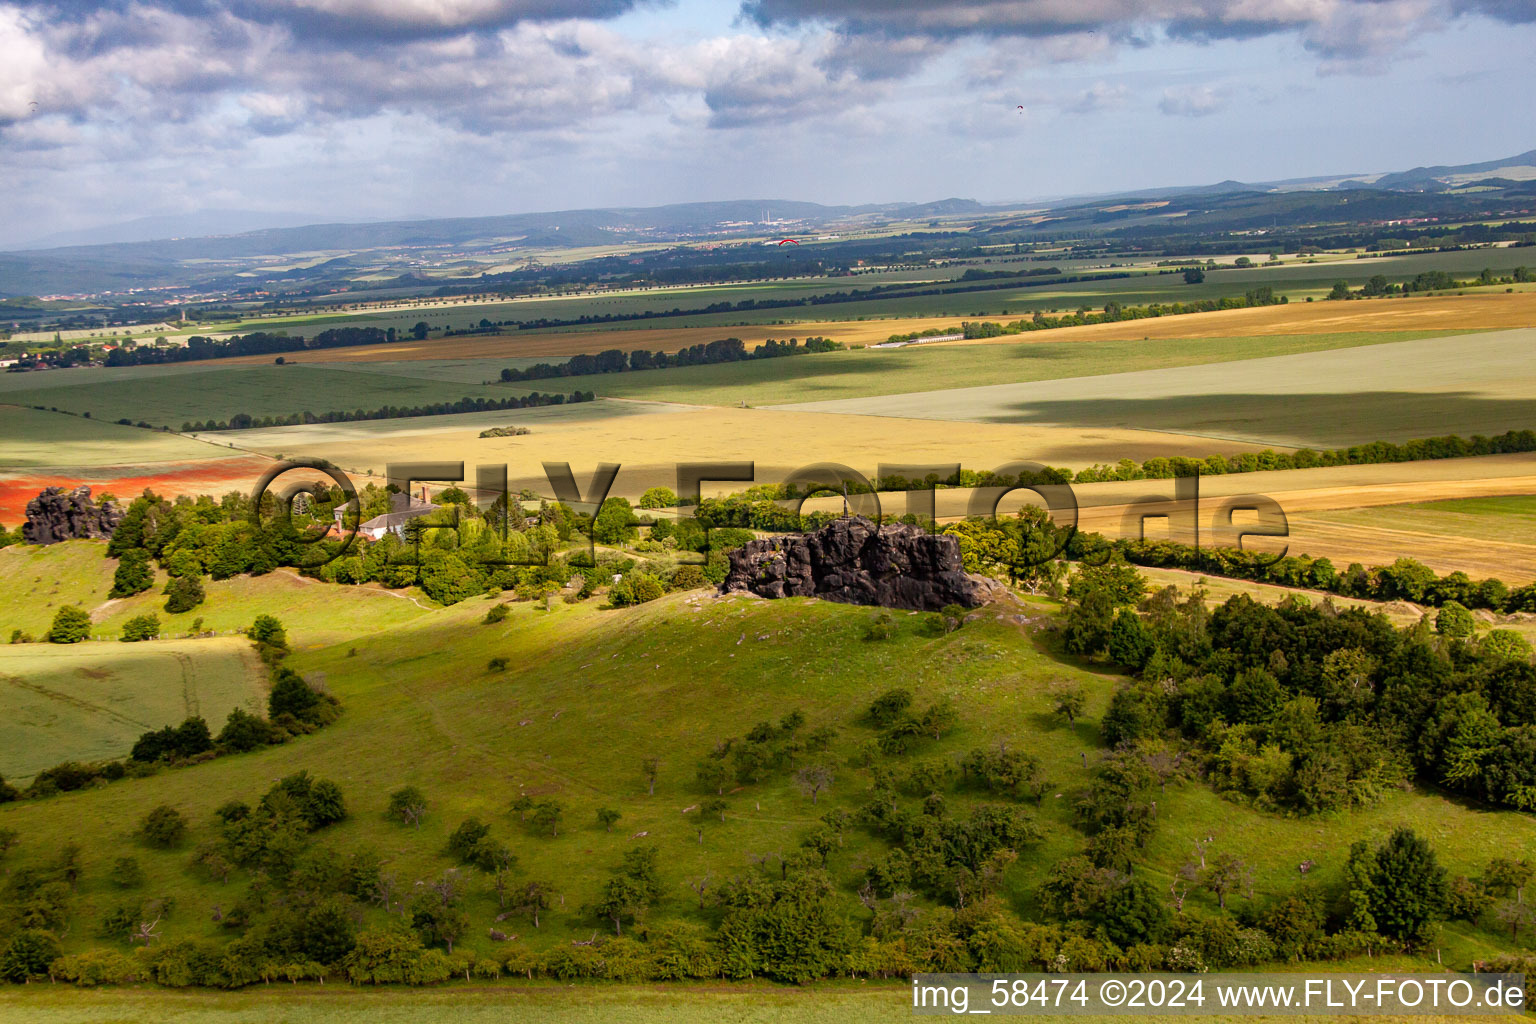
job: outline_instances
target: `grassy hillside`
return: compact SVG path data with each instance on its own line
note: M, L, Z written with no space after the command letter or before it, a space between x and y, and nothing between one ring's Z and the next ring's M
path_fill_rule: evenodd
M231 798L254 802L277 778L302 769L340 783L352 816L316 835L315 843L340 855L372 847L405 890L452 865L444 850L449 833L467 816L478 816L520 855L520 878L549 880L561 896L535 933L521 918L500 926L542 945L586 939L606 925L585 909L627 849L658 846L664 894L646 920L712 922L714 911L699 911L686 882L707 873L716 881L749 868L751 854L791 854L824 812L852 811L868 799L872 771L852 766L876 734L863 717L870 700L897 683L912 687L919 703L950 695L961 712L956 730L900 759L874 754L872 764L900 766L1004 742L1038 755L1052 784L1034 814L1044 833L1004 876L1003 897L1026 914L1050 865L1083 846L1069 809L1101 751L1097 724L1120 677L1060 655L1046 602L993 608L948 636L931 631L924 616L897 613L890 640L865 639L876 610L801 600L716 599L703 592L676 594L628 611L557 603L551 612L520 603L501 624L482 624L489 598L429 611L397 598L290 585L275 576L238 582L240 591L210 597L205 615L275 613L289 626L293 668L324 683L346 706L338 723L287 745L56 797L0 806L0 825L22 835L6 867L47 863L64 842L81 844L84 863L66 948L100 945L93 924L125 898L105 877L113 858L131 853L146 869L144 896L174 895L177 909L163 926L167 937L221 935L210 915L235 903L248 880L239 872L224 885L189 870L190 849L213 836L212 810ZM1361 812L1291 820L1239 806L1190 781L1158 796L1158 832L1138 870L1163 887L1203 836L1254 865L1257 898L1294 888L1302 859L1317 862L1307 881L1327 886L1340 880L1348 843L1409 824L1429 837L1450 872L1478 874L1490 855L1536 846L1536 818L1488 811L1408 788ZM838 730L826 760L835 766L835 782L814 806L782 770L728 795L726 821L700 820L698 805L713 797L694 781L694 765L715 743L796 709L805 713L807 731L827 725ZM864 869L889 847L856 826L828 865L849 906ZM145 812L162 802L182 810L193 824L181 850L153 851L132 838ZM1441 939L1446 963L1460 964L1507 947L1501 933L1449 922ZM519 794L559 800L566 812L557 838L535 835L508 810ZM431 807L420 830L384 820L389 793L404 784L420 787ZM1080 683L1088 696L1084 715L1071 727L1050 717L1046 689L1058 679ZM473 881L467 947L483 947L497 907L483 876L466 868ZM661 759L655 796L647 795L642 761ZM969 790L945 795L954 814L978 801ZM64 565L85 545L64 545L41 554ZM606 806L623 815L611 833L599 826L595 813ZM1215 909L1209 896L1192 893L1188 906ZM504 672L487 669L492 657L508 659Z

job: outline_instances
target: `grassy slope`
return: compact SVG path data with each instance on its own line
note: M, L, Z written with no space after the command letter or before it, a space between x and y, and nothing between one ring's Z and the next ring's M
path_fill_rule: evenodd
M166 637L189 633L196 619L203 619L203 631L230 632L250 625L256 615L276 605L285 609L284 616L299 616L305 627L305 642L333 643L387 629L426 615L432 602L417 592L390 592L374 587L328 589L284 569L261 578L243 577L221 581L205 580L206 602L191 611L173 615L165 612L162 587L168 577L159 572L155 588L127 599L107 600L117 562L105 558L105 541L76 541L44 548L18 544L0 550L0 576L8 585L0 589L0 641L6 640L16 627L41 638L61 605L72 604L91 610L98 635L115 636L129 617L151 612L159 616Z
M873 611L808 601L764 602L679 594L631 611L601 611L591 603L543 612L521 604L503 625L480 625L488 600L478 599L344 637L330 613L346 591L326 591L323 600L267 578L240 600L282 616L298 649L291 664L312 677L319 672L348 709L337 725L286 746L48 800L0 806L0 824L24 836L12 864L42 858L66 840L83 844L86 863L70 945L89 945L92 922L121 898L102 877L113 856L133 851L151 877L145 894L174 893L181 907L167 934L214 934L209 909L235 901L239 882L223 887L188 874L185 854L138 848L129 836L146 810L163 801L179 806L195 821L192 844L209 836L212 809L230 797L254 799L277 777L303 768L341 783L353 814L318 840L341 853L365 845L377 848L404 885L449 866L441 851L448 832L468 815L479 815L519 852L526 876L556 880L566 899L536 936L538 943L586 937L602 925L579 912L638 832L661 848L666 900L650 917L702 919L683 883L691 876L742 871L751 852L791 851L821 812L835 806L851 810L864 800L869 774L845 767L816 808L780 775L731 796L728 822L706 822L702 846L687 808L707 797L692 782L692 765L716 741L798 706L812 727L830 723L842 731L833 755L840 765L873 734L858 718L870 699L899 681L913 685L921 700L950 693L963 708L960 730L916 756L943 756L1002 739L1036 750L1056 785L1038 812L1047 835L1009 876L1007 895L1024 909L1051 863L1082 845L1069 823L1071 796L1100 750L1095 725L1118 681L1114 675L1058 657L1050 633L1029 632L1007 617L978 621L945 638L926 635L915 616L897 615L897 638L882 644L861 639ZM1311 881L1336 881L1349 840L1407 823L1429 834L1450 870L1476 873L1491 855L1536 844L1536 819L1482 811L1422 791L1403 792L1362 813L1296 820L1277 819L1225 801L1193 784L1159 798L1161 827L1143 870L1163 879L1191 854L1190 840L1208 834L1255 865L1261 893L1290 887L1303 858L1319 862ZM518 792L554 796L567 806L565 827L555 839L530 836L505 809ZM1091 694L1085 721L1070 729L1046 717L1044 690L1058 678L1080 680ZM432 816L418 832L381 818L390 790L418 784L433 802ZM830 864L838 883L848 887L883 846L857 829ZM1498 935L1448 925L1446 962L1461 963L1499 947ZM638 766L650 755L664 760L656 796L646 797ZM475 894L472 935L482 937L496 909L489 895ZM608 805L624 814L614 834L600 830L593 813ZM503 674L485 670L494 654L511 660ZM962 809L972 797L956 793L951 804Z

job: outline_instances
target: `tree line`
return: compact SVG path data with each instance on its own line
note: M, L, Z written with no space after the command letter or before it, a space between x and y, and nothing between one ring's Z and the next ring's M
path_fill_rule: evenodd
M983 339L1020 334L1035 331L1102 323L1109 323L1288 303L1288 296L1274 296L1271 286L1262 286L1247 292L1242 298L1230 297L1170 303L1153 303L1141 306L1123 306L1113 300L1106 302L1102 312L1094 313L1086 306L1073 313L1050 317L1039 310L1029 319L1020 319L1004 324L992 321L964 321L960 326L966 339ZM907 341L933 335L935 328L929 331L889 336L892 342Z
M155 347L144 345L130 347L123 345L108 351L104 363L108 366L152 365L252 355L263 355L308 350L392 343L400 339L395 328L382 329L373 327L342 327L327 329L309 337L288 335L284 333L257 332L220 339L198 336L189 337L185 346Z
M577 390L568 395L556 393L542 394L536 391L524 396L513 396L505 398L462 398L454 402L443 402L414 406L384 406L371 410L338 410L317 414L309 411L286 415L257 417L243 412L234 414L227 420L183 421L181 432L203 432L304 424L346 422L395 418L401 418L540 407L594 401L595 392Z
M822 337L810 337L802 345L796 338L783 342L772 339L750 350L737 337L692 345L673 354L660 351L634 350L627 355L619 349L606 350L595 355L580 354L558 364L540 363L526 369L504 368L499 375L502 382L526 381L560 377L579 376L775 358L842 350L842 344Z
M1467 280L1457 279L1444 270L1432 270L1419 273L1414 278L1400 283L1390 281L1382 274L1372 275L1360 289L1351 289L1348 282L1341 279L1334 284L1326 300L1343 300L1384 297L1394 295L1406 296L1416 292L1444 291L1504 284L1526 283L1533 280L1532 271L1524 266L1518 266L1507 276L1496 275L1490 268L1484 268L1477 278Z

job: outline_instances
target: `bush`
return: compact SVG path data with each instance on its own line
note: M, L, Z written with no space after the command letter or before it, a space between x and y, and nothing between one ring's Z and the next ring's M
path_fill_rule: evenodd
M116 887L126 889L136 888L142 885L144 881L144 873L136 858L127 856L117 858L108 872L108 879Z
M59 958L52 966L52 974L65 982L71 982L80 987L92 987L103 984L114 985L137 980L141 969L135 959L112 950L93 949Z
M88 639L90 632L91 622L89 614L77 606L67 605L59 609L46 636L48 642L58 644L72 644Z
M664 486L654 486L646 490L639 499L639 507L645 509L659 509L673 507L678 504L678 497L672 489Z
M285 630L279 620L272 616L261 614L256 617L252 625L247 631L248 638L259 644L265 644L282 649L287 649L288 645Z
M422 985L438 983L447 979L451 971L450 961L438 951L424 949L418 935L400 928L391 928L380 931L366 932L358 936L354 948L341 961L342 970L353 984L393 984Z
M641 604L664 596L665 590L659 580L649 574L641 572L631 572L610 588L609 599L612 607L623 607Z
M138 836L147 844L153 847L167 849L176 847L184 840L187 830L187 822L181 813L168 805L160 805L146 815L138 831Z
M277 671L272 691L269 696L269 718L275 719L284 714L291 715L299 721L317 725L323 723L322 707L326 702L324 697L308 685L300 675L290 669L282 668Z
M247 752L278 741L282 735L268 722L237 707L231 711L216 741L220 748L236 753Z
M160 636L160 621L154 613L147 613L129 619L124 625L119 639L123 642L138 642L156 639Z
M132 596L150 589L155 581L148 551L141 548L135 548L124 552L115 571L113 585L108 596L112 598L122 598Z
M59 956L59 947L56 938L49 932L36 929L27 929L16 933L0 955L0 977L15 983L22 983L37 978L47 977L52 964Z
M163 591L167 598L164 609L168 613L176 614L189 611L202 603L206 597L201 578L193 575L171 577Z
M691 564L678 565L670 577L668 583L670 590L677 591L698 589L709 585L701 566Z
M1451 637L1464 638L1471 636L1475 628L1474 619L1466 607L1455 601L1447 601L1438 611L1435 621L1435 628L1438 634Z
M880 642L890 640L894 634L894 618L887 612L880 612L870 621L866 628L864 639L870 642Z
M487 612L482 622L487 625L499 623L507 619L509 612L508 606L504 603L496 603Z
M903 717L913 701L912 691L898 687L887 692L871 703L869 710L869 717L876 726L883 728L893 724Z

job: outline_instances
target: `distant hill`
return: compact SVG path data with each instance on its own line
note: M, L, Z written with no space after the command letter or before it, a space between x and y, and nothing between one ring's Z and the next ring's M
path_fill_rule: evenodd
M48 234L15 247L18 251L75 246L89 246L144 242L159 239L200 237L235 234L274 228L297 227L314 223L322 218L312 213L283 213L214 209L187 214L143 217L124 222Z

